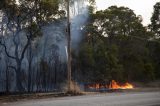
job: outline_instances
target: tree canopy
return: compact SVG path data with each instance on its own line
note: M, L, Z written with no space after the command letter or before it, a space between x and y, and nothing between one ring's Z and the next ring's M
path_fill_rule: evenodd
M153 14L151 18L151 25L150 26L152 31L155 33L156 37L158 37L159 39L160 33L160 2L157 2L154 6L154 10Z
M98 11L95 13L90 14L90 21L86 27L85 32L86 30L86 39L85 39L81 49L82 51L79 53L80 57L80 64L84 74L82 75L84 76L86 75L86 79L90 79L87 76L91 77L87 74L90 73L92 74L89 74L93 76L90 81L109 81L113 79L119 80L122 81L131 81L135 80L140 81L146 81L154 79L154 72L152 60L149 55L148 39L151 37L151 33L147 31L147 30L142 24L142 19L134 13L131 9L124 7L123 7L112 6L105 10ZM85 57L84 59L81 57Z

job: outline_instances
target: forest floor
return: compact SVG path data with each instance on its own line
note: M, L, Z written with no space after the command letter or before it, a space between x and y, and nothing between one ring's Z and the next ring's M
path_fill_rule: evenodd
M20 94L8 94L0 95L0 103L7 102L11 102L20 101L20 100L22 101L25 100L23 101L28 100L38 99L53 98L63 97L70 96L78 96L83 94L69 94L62 92L51 92L49 93L32 93L26 94L28 93Z
M90 92L74 93L70 94L63 92L58 92L42 93L31 93L27 94L29 93L21 94L5 94L1 95L0 93L0 103L9 102L23 101L28 100L44 99L49 98L57 98L66 97L73 96L88 95L102 94L103 92L103 94L108 93L124 93L145 92L160 92L160 81L154 81L156 82L146 83L147 84L141 83L133 83L133 85L137 86L133 89L130 89L126 90L128 89L122 90L123 89L115 90L109 90L101 92Z
M104 92L85 92L77 94L68 94L63 92L62 94L62 92L52 93L42 93L26 94L22 94L6 95L0 95L0 103L9 102L23 101L30 100L44 99L49 98L53 98L68 97L73 96L88 95L102 94L109 93L131 93L138 92L136 93L141 92L160 92L160 87L153 88L149 87L150 88L139 88L124 90L112 90Z
M44 99L40 99L36 98L36 99L27 98L24 100L21 99L17 101L9 102L0 102L0 106L160 106L160 89L154 89L156 88L150 89L152 88L146 88L142 91L143 90L139 88L136 89L128 91L124 90L123 92L102 93L87 93L86 95L76 96L68 96L57 98L52 97L46 98L44 95ZM156 91L157 90L159 91Z

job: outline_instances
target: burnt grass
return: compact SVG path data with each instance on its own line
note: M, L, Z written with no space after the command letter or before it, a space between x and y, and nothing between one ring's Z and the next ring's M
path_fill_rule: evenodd
M52 98L56 98L72 96L76 96L87 95L101 93L121 93L138 92L155 92L160 91L160 81L156 81L158 82L146 83L148 84L140 83L133 83L134 86L135 84L135 88L133 89L112 89L99 91L93 92L89 91L85 92L73 92L75 91L67 92L46 92L48 93L44 92L29 92L31 93L25 92L21 93L17 92L12 93L10 92L11 93L6 93L0 92L0 103L7 102L11 102L27 100L41 99Z
M0 102L13 102L23 100L28 100L39 99L54 98L62 97L73 96L77 96L84 95L84 93L70 92L56 92L50 93L52 92L48 93L18 93L14 92L16 93L0 93Z

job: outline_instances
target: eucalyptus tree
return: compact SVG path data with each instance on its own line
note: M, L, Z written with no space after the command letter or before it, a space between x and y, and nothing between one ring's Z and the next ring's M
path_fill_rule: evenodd
M160 2L157 2L154 6L154 11L151 18L151 23L150 27L153 32L155 33L155 37L158 38L160 37Z
M84 51L91 50L90 52L80 52L80 61L82 70L87 73L88 77L89 75L94 76L95 80L97 79L98 80L105 81L113 79L124 80L131 80L136 79L140 80L145 79L151 79L154 77L153 72L153 64L150 62L148 50L146 47L148 39L150 34L147 32L146 28L142 25L142 21L141 17L136 15L132 10L126 7L122 7L112 6L105 10L98 11L95 13L91 12L90 17L91 15L90 20L88 24L85 28L86 40L85 38L84 44L86 48L82 47L80 51ZM89 67L92 71L88 71ZM144 76L144 73L148 74L146 75L148 76ZM149 69L150 67L150 71L146 71ZM84 55L85 59L82 58ZM89 55L88 58L87 57L86 59L87 55ZM87 60L87 63L85 61L83 60ZM142 38L143 39L138 39L138 38ZM95 76L93 74L94 72ZM141 40L144 39L146 40Z
M27 50L31 51L31 43L34 39L34 38L42 35L41 28L44 25L50 22L55 20L59 17L59 13L58 11L59 7L58 0L49 0L51 1L45 0L20 0L18 3L14 0L6 0L2 2L1 8L3 15L2 21L5 20L3 31L5 31L5 33L2 33L0 45L3 47L6 54L9 58L15 61L16 65L14 67L14 63L12 66L9 67L14 69L16 74L16 83L18 91L22 92L25 91L24 83L25 83L23 76L22 76L24 73L22 69L22 63L25 57ZM9 43L12 45L13 45L12 50L12 51L7 50L9 49L7 40L12 38L12 42ZM28 74L30 77L30 69L31 61L29 61L29 74ZM31 80L31 79L29 76L28 81L29 84ZM30 85L28 85L28 90L30 87Z
M153 32L153 38L151 39L155 39L150 41L152 42L149 42L148 46L150 50L151 57L154 65L155 74L156 78L160 79L158 78L160 78L159 75L160 77L160 73L159 69L160 71L160 65L159 67L160 62L160 58L159 54L160 48L160 2L158 2L154 5L153 9L154 9L151 19L151 25L150 23L149 27L151 31L152 34Z

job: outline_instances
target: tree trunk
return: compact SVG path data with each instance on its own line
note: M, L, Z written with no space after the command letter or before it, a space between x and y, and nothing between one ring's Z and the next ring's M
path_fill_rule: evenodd
M8 67L7 65L6 72L6 92L8 95L9 91L9 74Z
M17 90L20 92L24 92L25 90L22 83L23 79L22 78L21 65L21 63L19 61L17 64L16 77L16 82Z
M29 60L27 61L29 61L28 74L28 92L31 92L31 66L32 62L31 51L31 43L29 46Z

